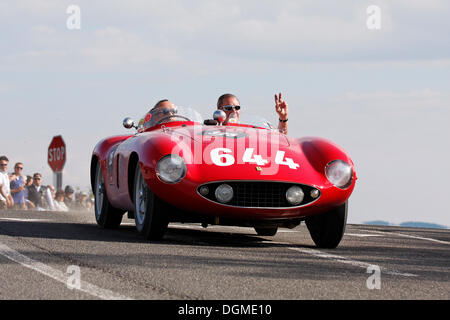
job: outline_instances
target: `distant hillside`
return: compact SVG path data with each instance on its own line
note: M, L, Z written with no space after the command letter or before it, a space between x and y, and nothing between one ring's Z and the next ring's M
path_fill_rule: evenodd
M367 221L362 223L365 224L369 225L390 226L400 226L404 227L425 228L431 228L444 229L448 229L448 227L443 225L433 223L423 222L416 222L414 221L404 222L400 224L394 224L387 221L379 220L375 220L373 221Z
M375 221L371 221L363 222L363 224L374 225L389 226L392 224L387 221L377 220L373 220Z
M420 222L404 222L399 225L400 226L407 227L426 228L432 228L443 229L447 229L448 227L446 226L432 223Z

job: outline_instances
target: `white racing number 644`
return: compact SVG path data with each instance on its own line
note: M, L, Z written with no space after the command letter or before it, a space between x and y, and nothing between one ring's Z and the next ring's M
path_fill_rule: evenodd
M235 157L231 154L232 150L225 148L216 148L211 150L210 155L212 161L215 165L220 166L232 166L235 162ZM254 163L262 166L268 163L269 161L262 158L262 156L257 154L253 155L254 149L252 148L247 148L244 153L242 161L244 163ZM290 168L296 170L299 166L299 164L295 163L292 158L285 157L285 152L278 150L275 159L275 163L279 165L286 165Z

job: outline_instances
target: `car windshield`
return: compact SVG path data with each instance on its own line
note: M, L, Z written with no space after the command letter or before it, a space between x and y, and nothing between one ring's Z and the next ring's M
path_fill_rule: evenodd
M239 121L236 123L242 124L255 126L264 128L272 130L276 129L268 120L260 116L254 115L241 114L240 117Z
M138 127L138 131L142 131L157 125L169 122L180 121L191 121L201 123L203 122L201 115L193 109L189 107L177 106L171 108L157 108L150 111L140 120Z

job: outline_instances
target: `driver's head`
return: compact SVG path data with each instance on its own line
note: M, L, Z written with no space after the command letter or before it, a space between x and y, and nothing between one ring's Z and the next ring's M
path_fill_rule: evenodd
M240 118L240 103L238 99L235 95L227 93L228 94L224 94L218 98L217 104L217 108L218 110L222 110L224 111L226 115L226 119L224 122L224 124L228 123L230 117L235 117L238 122Z
M158 102L149 112L151 115L151 123L154 124L158 124L161 120L166 119L168 120L163 122L167 122L170 121L170 117L176 114L177 114L177 107L173 103L168 100L165 99Z

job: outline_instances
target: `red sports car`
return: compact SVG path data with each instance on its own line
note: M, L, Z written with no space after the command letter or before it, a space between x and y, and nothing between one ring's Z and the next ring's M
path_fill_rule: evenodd
M209 224L218 225L252 226L259 235L270 236L275 235L279 227L295 228L304 220L315 244L322 248L336 248L340 242L346 227L348 201L357 180L353 162L341 148L326 139L313 137L293 138L280 133L262 119L222 125L223 114L215 112L215 119L203 121L200 115L191 108L178 108L156 116L157 109L150 111L136 126L130 118L124 119L124 127L137 129L135 134L109 137L100 141L95 147L91 162L91 182L95 197L95 215L97 223L103 228L118 228L125 212L134 219L138 232L147 239L158 239L163 237L169 222L199 222L205 227Z

